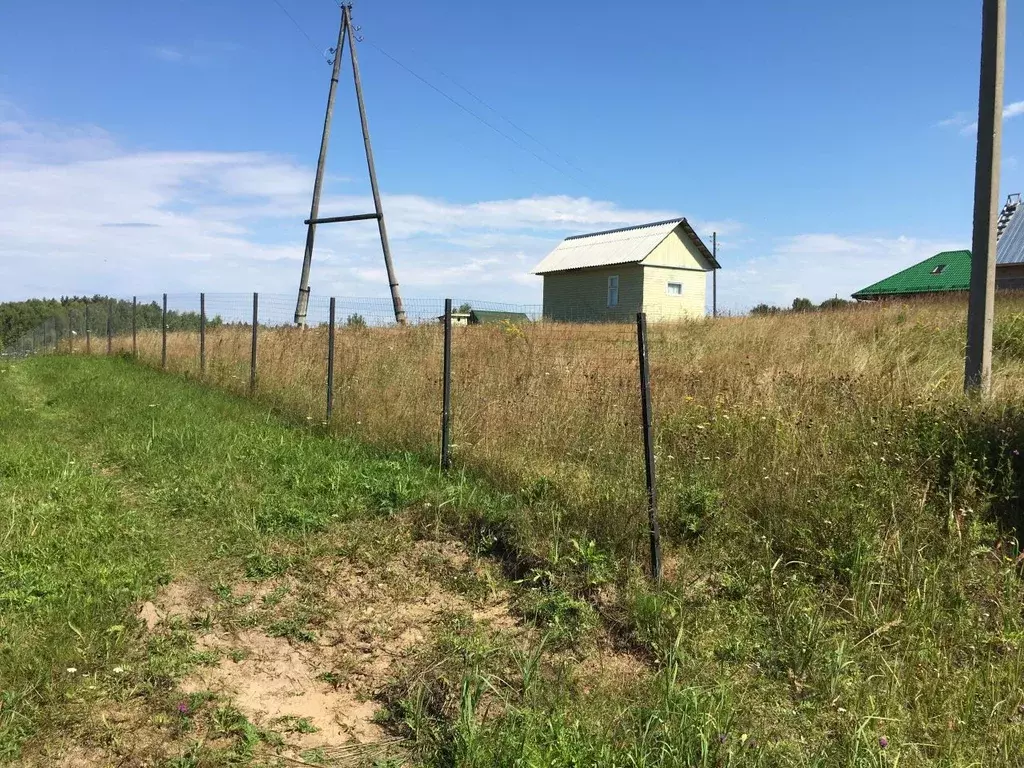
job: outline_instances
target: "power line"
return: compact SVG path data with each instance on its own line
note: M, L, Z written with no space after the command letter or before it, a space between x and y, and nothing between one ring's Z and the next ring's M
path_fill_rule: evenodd
M589 184L555 165L539 154L496 126L409 67L376 44L368 40L364 41L398 66L436 92L444 98L499 135L536 159L562 175L592 191L595 191ZM487 106L482 100L474 96L478 101ZM571 163L566 163L574 168ZM564 158L559 157L565 162Z
M590 176L585 171L577 166L572 162L513 121L481 98L468 88L457 81L441 69L433 67L436 71L479 103L538 145L576 171L585 176Z
M318 56L327 59L322 49L318 47L312 39L299 24L296 20L281 3L279 0L272 0L275 4L287 17L295 27L306 39L313 50L317 52Z

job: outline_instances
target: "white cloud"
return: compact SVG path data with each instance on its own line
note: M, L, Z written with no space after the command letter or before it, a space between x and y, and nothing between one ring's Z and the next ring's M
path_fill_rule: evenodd
M313 170L284 157L258 152L128 151L101 129L32 122L8 105L0 104L0 300L67 294L243 293L256 290L267 295L263 305L286 317L290 311L301 263ZM411 194L384 194L384 204L398 278L405 297L444 297L538 304L541 280L528 272L565 235L676 217L677 210L621 207L612 202L559 195L463 202ZM964 245L914 237L868 237L855 234L806 234L780 239L768 246L733 220L691 220L703 238L717 230L724 269L719 278L720 305L738 312L760 302L788 304L798 295L820 300L836 294L844 296L940 250ZM375 221L319 226L311 279L314 296L381 297L380 311L386 315L388 291ZM369 212L373 203L361 178L357 183L333 177L321 205L321 216Z
M833 234L804 234L780 240L768 254L752 258L730 271L723 271L719 278L720 294L737 298L727 304L733 311L743 311L758 303L767 303L787 307L795 297L806 297L818 302L837 295L847 299L856 291L941 251L967 247L962 243L904 237L870 237Z
M10 109L0 111L0 300L71 293L242 292L257 290L290 296L296 288L302 255L313 170L280 156L254 152L140 152L123 149L103 130L34 123ZM611 202L557 195L460 203L422 195L396 194L383 196L399 281L406 296L456 296L524 303L539 302L540 280L528 272L564 235L673 217L676 211L622 208ZM387 289L375 222L319 226L312 276L314 295L387 296ZM334 178L321 204L321 216L372 211L370 194L350 194L345 179ZM736 232L736 222L693 222L700 231Z
M970 114L965 112L958 112L956 115L938 122L937 125L941 127L951 127L959 129L959 132L964 135L972 135L977 133L977 121L972 119ZM1007 120L1024 114L1024 100L1004 105L1003 115L1003 119Z

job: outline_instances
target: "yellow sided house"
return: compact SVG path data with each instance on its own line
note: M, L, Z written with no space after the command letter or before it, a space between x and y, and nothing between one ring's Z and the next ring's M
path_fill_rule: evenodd
M645 311L651 320L679 320L705 316L707 274L721 266L684 217L664 221L566 238L534 268L533 273L543 276L543 315L546 320L562 322L626 322L632 320L638 311Z

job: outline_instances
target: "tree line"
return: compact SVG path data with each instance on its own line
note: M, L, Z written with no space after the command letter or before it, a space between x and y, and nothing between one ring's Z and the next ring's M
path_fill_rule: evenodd
M793 300L791 307L787 308L762 303L752 308L748 314L755 316L780 314L786 312L802 312L825 311L841 309L851 306L854 302L834 296L817 305L808 298L797 298Z
M131 333L133 306L131 301L97 294L93 296L64 296L58 299L30 299L25 301L0 303L0 348L10 345L29 333L45 327L47 338L64 337L70 333L85 334L87 318L89 329L96 336L106 335L109 310L112 331L116 334ZM139 303L136 312L136 326L140 329L161 328L162 310L160 303L154 301L149 303ZM168 331L198 331L200 323L199 312L170 310L167 314ZM213 328L223 324L221 316L207 317L207 326Z

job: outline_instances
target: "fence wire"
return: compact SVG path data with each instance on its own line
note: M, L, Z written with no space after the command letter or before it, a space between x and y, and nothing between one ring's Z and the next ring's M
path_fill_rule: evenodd
M645 491L636 327L634 322L590 323L544 320L541 307L458 299L453 299L451 456L457 464L482 470L509 484L541 494L551 491L628 509L627 520L644 520ZM133 355L143 363L241 394L253 394L316 423L326 423L328 341L332 300L325 296L310 296L306 328L294 326L294 295L211 293L151 295L67 302L42 323L5 346L6 356L48 353ZM439 448L445 300L406 299L406 324L398 324L389 298L336 297L332 428L378 445L436 454ZM673 334L653 331L652 347L669 349ZM673 381L669 361L658 374Z

